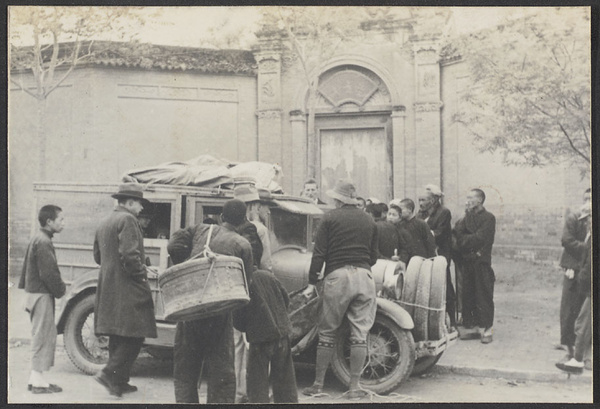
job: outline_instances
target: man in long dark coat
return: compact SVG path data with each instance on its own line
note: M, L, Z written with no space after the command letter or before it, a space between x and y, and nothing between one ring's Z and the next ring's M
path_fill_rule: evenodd
M493 336L494 303L493 298L495 275L491 265L491 256L495 233L496 220L494 215L486 210L483 206L485 199L485 193L480 189L472 189L467 196L466 211L464 218L460 219L455 226L454 233L456 235L457 247L462 262L463 272L462 311L463 324L465 328L476 328L471 332L465 332L464 337L461 333L461 339L481 338L481 342L486 344L492 342Z
M433 234L437 248L438 255L445 257L447 261L446 276L447 280L446 293L446 310L450 317L450 323L453 328L456 324L456 301L455 293L451 278L450 267L452 247L452 237L451 214L450 210L443 206L440 201L443 194L440 188L434 185L426 185L418 199L420 209L418 213L419 218L426 221Z
M107 389L111 395L120 396L124 393L137 391L136 387L128 383L131 368L140 351L145 337L156 338L157 334L151 289L148 283L142 231L137 218L143 207L144 200L141 186L135 183L127 183L120 186L118 193L111 196L118 200L118 205L110 215L102 221L96 233L94 244L94 259L101 266L96 297L94 322L96 335L107 335L109 339L109 359L107 364L94 378Z

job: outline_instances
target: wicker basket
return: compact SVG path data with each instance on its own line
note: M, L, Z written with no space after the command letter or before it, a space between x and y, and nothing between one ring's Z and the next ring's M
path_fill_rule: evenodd
M218 255L214 258L201 258L189 260L168 269L159 277L158 282L163 297L166 320L173 321L187 321L205 318L220 314L242 306L249 302L248 288L244 273L242 260L236 257Z

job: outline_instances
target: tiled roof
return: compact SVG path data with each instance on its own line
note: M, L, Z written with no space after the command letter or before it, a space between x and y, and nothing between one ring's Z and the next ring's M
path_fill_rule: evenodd
M81 47L80 55L85 55L91 47L92 53L78 64L136 68L147 69L193 71L208 73L220 73L246 75L255 75L257 67L252 52L245 50L228 50L156 45L152 44L105 42L84 43ZM11 70L29 69L33 58L32 47L21 47L11 50ZM61 55L69 55L68 51L74 47L74 43L60 43ZM44 60L50 60L52 49L50 48L44 52Z

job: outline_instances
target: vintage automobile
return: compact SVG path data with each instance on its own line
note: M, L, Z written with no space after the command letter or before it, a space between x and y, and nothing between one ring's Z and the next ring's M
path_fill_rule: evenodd
M67 294L57 302L57 326L59 334L63 334L66 351L73 364L84 373L93 374L103 367L108 357L107 337L95 337L93 325L94 303L99 270L93 259L92 244L99 219L110 212L116 203L110 195L118 189L116 184L39 183L35 185L36 206L53 202L63 207L67 227L54 239L61 274L68 285ZM292 345L295 359L308 362L314 361L317 337L318 298L307 300L297 295L307 284L314 234L325 211L306 199L279 194L275 194L268 224L272 246L274 273L293 297L289 312L293 325ZM208 218L219 221L224 202L233 196L229 189L151 184L146 187L145 196L151 203L152 224L145 230L144 244L148 263L156 273L148 275L155 306L158 338L145 340L145 351L158 358L168 358L173 352L175 322L165 321L164 305L158 283L158 276L171 265L166 248L170 234L181 228L203 222ZM456 332L448 333L445 326L438 339L415 339L412 332L416 325L407 311L396 300L378 297L376 320L369 337L369 354L361 385L377 393L388 393L398 387L410 374L425 372L435 364L449 344L456 340ZM336 353L332 363L333 372L345 385L350 381L348 327L346 323L339 331ZM389 260L379 260L373 269L378 290L382 289L384 274L400 272L402 264Z

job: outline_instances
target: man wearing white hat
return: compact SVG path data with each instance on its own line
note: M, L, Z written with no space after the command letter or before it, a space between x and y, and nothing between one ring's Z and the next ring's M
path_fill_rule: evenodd
M325 263L322 315L319 324L319 339L317 348L315 384L303 390L304 395L314 396L322 393L325 375L334 351L336 333L345 317L351 322L350 345L350 389L346 397L351 399L363 396L367 393L359 387L359 383L367 353L367 336L375 320L376 308L376 294L375 283L370 270L371 266L376 263L378 254L378 239L376 225L369 215L357 208L356 191L352 181L341 180L326 194L334 199L336 208L325 215L317 231L312 259L309 271L309 284L302 294L309 297L314 293L320 271Z

